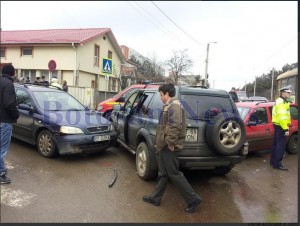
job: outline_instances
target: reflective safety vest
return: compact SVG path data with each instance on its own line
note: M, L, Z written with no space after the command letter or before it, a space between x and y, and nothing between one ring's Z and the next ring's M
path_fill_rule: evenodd
M279 125L284 130L288 130L288 126L291 124L290 115L290 102L285 101L284 99L280 97L280 98L277 99L272 111L272 121L275 125Z

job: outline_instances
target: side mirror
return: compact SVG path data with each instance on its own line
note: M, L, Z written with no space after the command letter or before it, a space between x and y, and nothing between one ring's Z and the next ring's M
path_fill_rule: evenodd
M26 104L19 104L18 107L18 109L23 110L30 111L28 112L33 112L34 110L32 107Z
M90 110L88 106L86 105L84 105L85 110L88 111Z
M121 109L121 105L120 104L117 104L113 105L113 110L116 111L120 111Z

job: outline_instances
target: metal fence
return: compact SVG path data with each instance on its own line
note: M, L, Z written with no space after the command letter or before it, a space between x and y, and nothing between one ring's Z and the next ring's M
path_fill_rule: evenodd
M98 91L92 88L72 86L68 86L68 93L72 95L74 97L80 102L91 109L95 110L97 107L98 103L99 103L104 100L109 98L112 97L118 93L114 92L110 92Z

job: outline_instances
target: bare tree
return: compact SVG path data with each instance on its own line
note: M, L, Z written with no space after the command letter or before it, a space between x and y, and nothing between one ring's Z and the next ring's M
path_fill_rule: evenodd
M173 57L165 62L165 65L169 67L171 72L171 77L172 75L175 84L177 84L179 78L182 74L184 72L188 72L189 69L193 66L193 62L192 61L189 57L187 53L187 49L184 50L174 51L173 52Z

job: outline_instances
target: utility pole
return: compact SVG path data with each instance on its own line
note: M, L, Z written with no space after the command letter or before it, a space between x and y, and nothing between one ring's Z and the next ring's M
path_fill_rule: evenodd
M218 43L216 42L211 42L207 43L207 53L205 63L206 63L205 72L204 86L207 86L208 82L207 83L208 76L207 78L208 73L207 75L208 67L208 63L209 49L210 43Z
M255 97L256 85L256 75L255 77L254 90L254 95Z
M274 73L274 67L272 70L272 76L271 89L271 102L273 99L273 87Z

